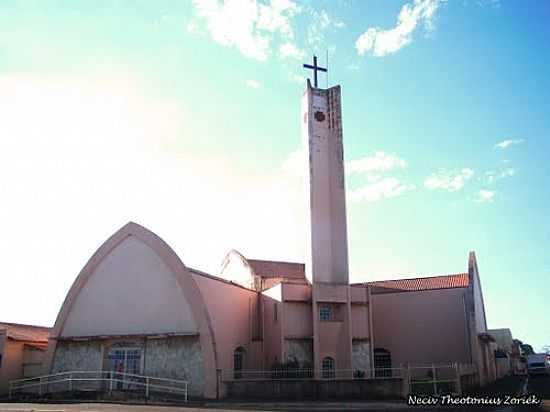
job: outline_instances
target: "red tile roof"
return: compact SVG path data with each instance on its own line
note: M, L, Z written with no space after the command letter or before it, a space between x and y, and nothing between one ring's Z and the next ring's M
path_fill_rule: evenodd
M281 277L281 278L305 280L305 265L300 263L282 262L261 260L247 259L248 262L257 276L264 278L276 278Z
M368 285L373 287L373 293L396 292L434 290L438 289L461 288L468 287L469 283L468 273L461 273L457 274L445 275L431 277L427 277L408 279L386 280L363 283L363 285Z
M366 285L373 286L374 293L430 290L456 288L463 288L468 286L469 282L468 272L456 274L444 275L429 277L423 277L407 279L387 280L363 283L360 285ZM256 274L263 278L283 278L290 279L305 280L305 265L300 263L280 262L274 261L247 259Z
M0 322L0 329L5 329L8 338L13 340L46 344L47 344L49 335L52 328L40 326L28 325L21 324Z
M31 347L31 348L43 351L46 351L48 347L48 345L49 344L40 342L41 343L24 343L24 346L27 347Z

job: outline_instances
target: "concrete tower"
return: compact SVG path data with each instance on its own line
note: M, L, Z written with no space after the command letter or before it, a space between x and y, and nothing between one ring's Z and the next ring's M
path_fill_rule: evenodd
M302 103L302 135L305 152L309 154L307 177L308 191L308 203L307 208L309 228L306 244L306 276L311 283L323 283L343 285L349 285L347 235L343 151L343 144L340 85L326 89L312 88L309 79Z
M302 134L305 151L309 156L307 175L307 191L308 203L306 208L308 220L308 230L306 244L306 276L312 286L313 346L316 377L328 377L351 378L352 359L351 306L348 266L348 256L343 153L343 144L340 85L326 89L313 88L308 80L302 103Z

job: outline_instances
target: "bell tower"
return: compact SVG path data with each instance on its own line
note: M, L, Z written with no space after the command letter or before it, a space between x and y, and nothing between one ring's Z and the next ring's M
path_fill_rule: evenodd
M341 99L341 90L340 85L321 90L317 85L317 70L327 71L317 66L317 60L314 56L314 64L303 66L314 70L314 88L308 78L306 89L302 99L302 138L305 151L308 155L306 179L307 189L307 229L305 269L306 276L312 287L313 344L315 377L351 378L352 359L351 304L351 292L349 283L346 212ZM331 368L335 375L330 375Z
M306 276L311 283L325 283L343 285L349 285L346 212L341 103L341 88L337 86L326 89L313 88L308 80L307 87L302 100L302 132L303 144L309 157L306 179L308 198L307 206L308 224L306 268Z

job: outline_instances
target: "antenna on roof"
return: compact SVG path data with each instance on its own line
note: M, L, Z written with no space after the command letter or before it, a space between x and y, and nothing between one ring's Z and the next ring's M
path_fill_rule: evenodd
M328 47L326 50L326 66L327 70L326 75L326 87L328 90L329 82L329 76L328 72L329 64Z

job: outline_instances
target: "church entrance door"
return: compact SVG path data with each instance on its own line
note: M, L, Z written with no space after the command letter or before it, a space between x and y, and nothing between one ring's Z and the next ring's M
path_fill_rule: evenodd
M110 370L113 373L113 377L116 381L115 389L124 390L130 389L133 380L132 377L127 375L130 374L139 375L141 367L141 349L137 348L124 348L118 347L110 350L109 354Z

